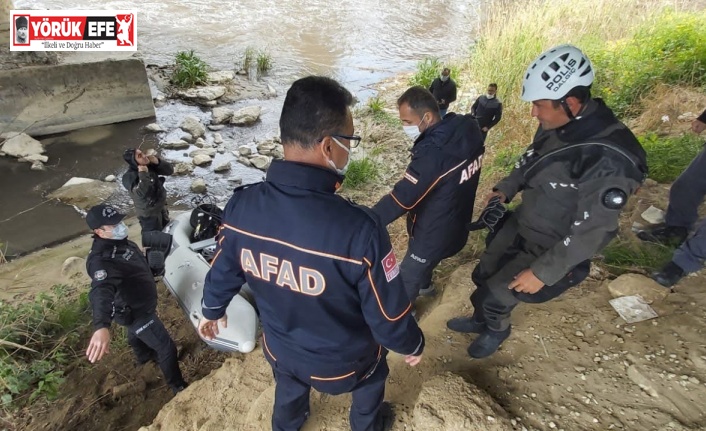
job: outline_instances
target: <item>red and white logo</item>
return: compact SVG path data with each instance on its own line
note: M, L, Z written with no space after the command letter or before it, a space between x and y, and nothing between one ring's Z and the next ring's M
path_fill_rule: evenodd
M136 13L132 11L88 11L84 10L68 11L14 10L11 13L11 27L12 35L10 43L10 51L137 51L137 32Z
M395 278L399 274L400 270L396 260L396 257L393 250L389 250L391 251L383 258L382 263L383 268L387 281L389 282Z

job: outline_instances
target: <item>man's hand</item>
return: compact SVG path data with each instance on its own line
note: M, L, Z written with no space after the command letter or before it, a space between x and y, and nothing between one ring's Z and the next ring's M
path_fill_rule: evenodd
M146 165L138 165L138 171L141 172L148 172L149 169L148 168Z
M483 127L481 130L486 133L490 130L489 129L488 127Z
M422 355L416 356L408 355L406 356L405 357L405 361L409 366L413 367L420 363L422 358Z
M706 130L706 123L703 122L697 119L692 122L691 126L691 130L696 133L699 134L705 130Z
M217 320L211 320L204 318L199 321L198 331L200 335L208 340L213 340L219 333L218 326L219 322L223 328L227 328L227 315L224 315L223 317Z
M509 288L519 292L534 294L544 287L544 283L535 276L531 269L525 269L516 276L515 276L513 281L510 283Z
M486 199L486 207L490 202L491 200L497 196L501 197L500 198L500 202L502 203L506 203L507 202L507 198L505 194L499 191L496 191L489 194Z
M110 335L108 328L102 328L94 332L86 352L87 357L90 362L94 363L101 360L104 355L109 353Z
M159 160L156 156L152 155L151 154L148 158L151 164L155 164L155 165L159 164Z

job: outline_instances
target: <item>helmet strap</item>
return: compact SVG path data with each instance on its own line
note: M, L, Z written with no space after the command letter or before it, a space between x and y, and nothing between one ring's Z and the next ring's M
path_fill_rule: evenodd
M575 120L576 118L574 114L572 112L566 100L566 97L562 97L559 101L560 104L563 108L570 120Z

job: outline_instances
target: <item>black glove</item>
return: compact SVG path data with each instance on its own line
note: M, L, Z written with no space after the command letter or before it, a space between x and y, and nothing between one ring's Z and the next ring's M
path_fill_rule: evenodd
M494 232L495 225L503 218L507 210L503 203L501 202L500 196L496 196L489 200L487 205L481 213L477 221L466 224L469 231L476 231L487 227L491 233Z

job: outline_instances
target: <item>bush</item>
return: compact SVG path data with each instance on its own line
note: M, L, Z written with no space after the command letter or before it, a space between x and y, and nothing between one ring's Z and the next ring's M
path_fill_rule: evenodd
M263 75L267 73L272 67L272 59L271 54L263 50L258 53L257 58L257 66L258 74Z
M434 57L426 57L417 64L417 69L414 75L410 78L409 83L410 86L421 86L427 89L430 87L434 79L440 75L445 66L450 69L450 76L459 86L459 74L457 68L451 65L447 65L438 58Z
M177 86L183 88L189 88L206 83L207 77L207 64L197 56L195 54L193 50L187 52L185 51L177 53L175 61L175 66L171 81Z
M698 136L691 134L686 134L676 137L658 137L656 134L652 133L638 138L647 154L647 161L649 169L649 177L654 180L661 183L668 183L674 181L686 168L697 154L701 151L703 144L703 140Z
M366 157L358 160L351 160L345 178L343 185L349 188L357 188L378 178L379 174L379 170L377 165L373 161Z
M0 383L0 401L4 409L20 407L40 397L44 397L50 400L56 398L59 387L63 381L63 366L69 362L73 346L79 342L78 328L85 327L89 319L87 293L82 293L77 299L66 286L54 286L50 294L44 293L37 296L34 301L18 304L0 303Z

